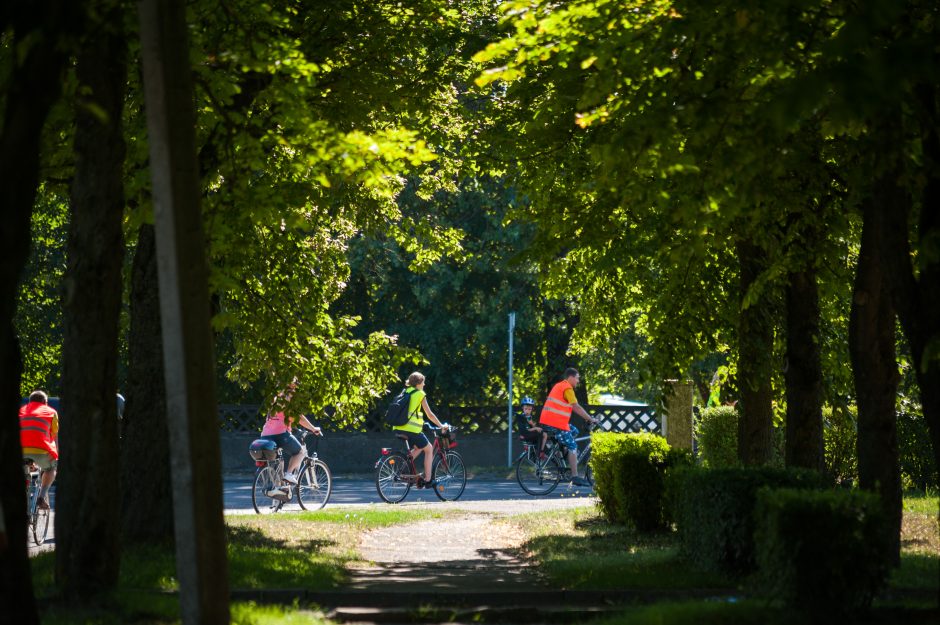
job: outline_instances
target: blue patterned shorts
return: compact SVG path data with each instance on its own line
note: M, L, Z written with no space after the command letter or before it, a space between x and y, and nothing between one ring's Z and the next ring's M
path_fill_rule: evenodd
M569 425L570 430L568 431L561 430L552 426L542 425L543 430L558 441L559 444L571 451L577 452L577 444L575 440L579 432L575 426Z

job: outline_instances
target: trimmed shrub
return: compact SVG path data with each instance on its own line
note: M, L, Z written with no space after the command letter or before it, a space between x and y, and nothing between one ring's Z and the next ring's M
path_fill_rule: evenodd
M878 497L871 493L849 490L814 491L764 488L757 493L755 542L758 574L755 578L759 589L770 596L784 600L789 606L818 615L847 615L866 609L885 583L888 571L888 529Z
M705 570L741 577L755 570L754 544L754 510L757 491L764 487L786 487L823 488L827 482L820 473L809 470L780 469L767 467L753 468L741 468L713 469L699 469L677 472L673 479L678 483L670 489L676 491L676 520L683 555L692 563Z
M591 465L595 479L595 489L605 516L612 522L631 525L641 533L665 528L668 517L664 510L664 477L668 468L677 464L690 464L691 455L684 451L672 451L663 437L647 433L624 434L620 433L594 433L592 437Z
M736 466L738 462L738 414L736 408L731 406L720 406L704 409L696 423L695 432L698 443L698 450L702 458L703 466L710 468L722 468Z

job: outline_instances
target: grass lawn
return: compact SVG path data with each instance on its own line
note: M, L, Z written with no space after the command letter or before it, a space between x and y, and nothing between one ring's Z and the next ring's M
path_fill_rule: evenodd
M265 516L239 515L226 517L230 587L234 589L301 588L324 590L338 587L345 579L347 565L358 560L357 546L361 532L372 528L442 517L446 513L386 508L354 511L334 510ZM178 590L178 584L175 578L175 558L171 546L161 547L132 547L124 550L118 590L99 604L78 608L55 601L53 580L54 552L43 553L32 559L34 581L43 611L43 623L72 624L93 622L108 625L112 623L143 623L159 625L179 622L177 598L153 592ZM249 603L235 603L232 607L233 622L248 625L275 623L326 623L318 614L300 609L259 606Z
M562 588L616 589L621 588L642 589L659 588L682 589L733 589L735 584L721 576L695 570L680 559L675 535L669 534L641 535L623 526L610 525L596 509L578 508L569 510L514 516L504 521L521 529L526 537L524 548L550 584Z
M938 527L938 496L906 493L903 502L904 513L902 525L902 557L901 566L892 572L889 582L889 587L894 590L905 591L936 591L940 582L940 527Z

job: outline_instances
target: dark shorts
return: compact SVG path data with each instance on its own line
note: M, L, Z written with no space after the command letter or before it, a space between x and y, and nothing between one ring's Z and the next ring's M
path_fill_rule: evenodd
M301 443L299 441L290 431L275 435L266 435L261 437L262 439L274 441L276 445L284 450L285 457L289 458L299 453L301 453L302 449Z
M520 432L520 437L526 442L530 444L537 445L541 444L542 433L524 430Z
M575 440L579 432L575 426L569 424L570 430L568 431L561 430L550 426L542 425L544 431L555 438L559 443L561 445L571 451L576 452L578 451L577 444Z
M416 433L398 430L400 431L395 432L399 435L403 435L407 436L407 441L411 448L423 449L430 444L429 440L423 432Z

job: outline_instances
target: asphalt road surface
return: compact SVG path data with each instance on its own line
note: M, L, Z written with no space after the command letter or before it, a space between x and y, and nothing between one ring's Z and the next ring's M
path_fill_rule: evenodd
M431 490L413 488L399 505L432 504L486 511L491 510L528 512L542 509L593 505L597 501L591 488L577 487L562 483L549 495L537 497L527 495L515 481L487 479L470 479L463 494L457 502L441 502ZM376 490L374 480L361 477L346 478L339 476L333 478L333 490L327 508L338 507L349 508L392 505L382 502ZM251 501L252 475L247 475L243 478L235 479L229 478L224 481L224 507L227 514L254 513ZM284 512L301 510L295 500L283 507Z

